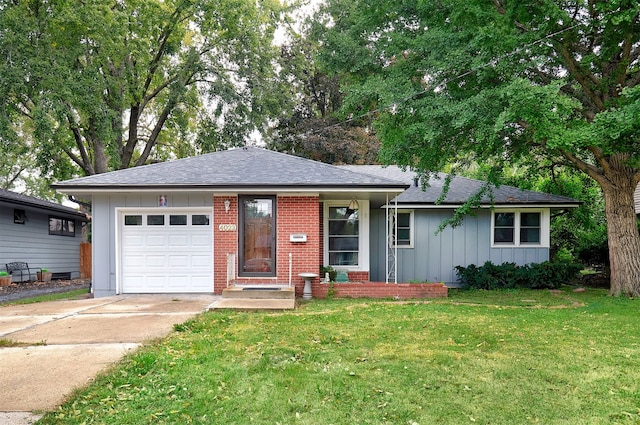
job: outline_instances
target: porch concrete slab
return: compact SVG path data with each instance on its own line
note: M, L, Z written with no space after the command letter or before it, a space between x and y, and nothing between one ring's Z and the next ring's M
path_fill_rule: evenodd
M212 303L208 308L208 310L224 309L247 310L278 310L295 309L295 299L260 299L238 298L222 298Z

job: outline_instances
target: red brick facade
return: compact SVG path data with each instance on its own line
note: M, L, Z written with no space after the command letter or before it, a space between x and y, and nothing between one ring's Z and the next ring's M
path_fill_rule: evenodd
M321 236L319 218L320 201L318 196L278 196L277 231L278 235L277 250L278 255L277 264L277 273L280 282L287 283L289 278L289 254L291 254L292 274L292 281L296 288L296 296L302 296L304 281L298 274L307 272L319 274L320 264L319 258ZM307 235L307 242L290 242L291 233L303 233Z
M278 196L276 206L276 227L277 235L276 258L276 277L238 277L238 197L234 195L215 195L214 200L214 294L221 294L223 289L227 286L227 258L229 254L235 254L235 275L230 283L260 284L289 284L289 258L291 253L291 282L296 288L296 295L301 297L305 281L297 275L304 272L319 273L320 263L320 250L321 234L319 218L320 202L318 196ZM302 233L307 235L307 242L290 242L291 233ZM229 200L229 212L225 211L225 200Z
M238 277L238 229L238 195L230 195L215 195L213 202L213 232L214 294L220 294L227 285L227 259L229 254L235 254L235 276L229 277L229 284L289 284L289 263L291 257L291 281L296 289L296 296L301 297L303 292L304 280L297 275L304 272L318 273L323 260L323 223L321 203L318 196L278 196L276 203L276 227L277 235L276 258L276 277ZM333 285L333 295L337 297L402 298L431 298L447 296L447 288L441 284L390 284L369 282L369 271L348 271L349 281L358 283L339 283ZM322 283L316 277L312 285L313 297L326 298L331 285ZM307 242L290 242L290 235L294 233L302 233L307 235ZM224 204L228 200L228 210Z
M396 284L389 284L374 282L367 282L363 283L336 283L332 285L324 283L316 283L312 284L312 291L313 297L320 298L327 298L330 289L336 298L389 298L402 299L425 298L439 298L448 296L448 289L444 284L438 283L433 283L411 284L406 283Z
M221 294L223 289L227 288L227 254L236 254L236 275L237 273L238 233L237 229L238 223L238 198L236 195L222 196L215 195L213 203L213 248L214 280L214 294ZM225 201L229 201L229 209L227 212L225 206Z

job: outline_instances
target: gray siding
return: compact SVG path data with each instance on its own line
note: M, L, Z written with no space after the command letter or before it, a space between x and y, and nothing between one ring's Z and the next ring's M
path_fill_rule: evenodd
M23 261L28 263L30 267L39 268L46 268L52 272L80 272L80 244L82 240L82 224L80 220L76 220L75 225L76 237L49 235L49 215L67 218L64 214L39 210L38 209L8 204L0 203L0 270L4 270L6 262ZM14 224L14 208L25 210L26 220L25 224Z
M406 282L414 280L438 282L453 284L457 282L455 266L481 265L487 261L499 264L506 262L514 262L521 265L549 260L549 248L516 247L512 248L491 248L490 221L491 214L489 210L479 211L477 216L465 218L464 223L455 229L448 227L436 235L437 228L443 220L452 216L452 210L414 210L414 248L398 248L398 282ZM385 210L371 210L371 273L370 277L372 281L385 281Z
M94 296L99 297L116 295L116 239L117 229L115 209L121 207L142 208L157 207L159 194L167 195L169 207L200 207L213 205L213 194L191 193L187 192L179 193L162 192L157 194L99 194L93 196L92 217L93 221L92 242L92 271Z

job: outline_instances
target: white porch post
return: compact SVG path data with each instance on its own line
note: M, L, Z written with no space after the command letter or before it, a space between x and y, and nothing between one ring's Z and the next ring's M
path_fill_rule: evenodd
M386 259L385 264L385 283L390 283L390 280L397 284L397 244L394 243L394 235L397 235L397 199L395 199L393 210L389 204L388 193L387 194L386 203L385 207L386 211L386 217L385 236L386 244L385 255Z

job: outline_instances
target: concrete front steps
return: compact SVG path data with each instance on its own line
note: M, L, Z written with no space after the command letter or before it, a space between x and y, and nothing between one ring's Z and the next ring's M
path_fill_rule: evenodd
M282 310L295 308L295 288L287 285L234 285L223 290L222 298L209 306L209 310L220 309L251 310Z

